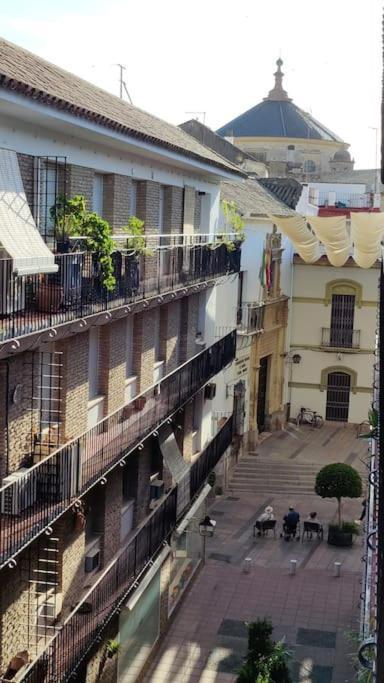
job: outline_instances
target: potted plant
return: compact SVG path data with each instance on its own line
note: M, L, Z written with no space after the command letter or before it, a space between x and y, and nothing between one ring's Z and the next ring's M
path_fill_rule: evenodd
M81 234L81 227L87 213L86 206L86 199L81 195L77 195L68 200L65 194L59 194L55 203L50 209L50 215L54 222L55 228L55 234L57 245L57 251L60 253L68 253L70 246L70 237L76 234Z
M120 647L120 643L116 640L110 639L107 643L107 647L106 649L108 658L111 658L119 652Z
M351 546L353 542L353 534L356 533L356 525L342 521L341 506L341 502L343 497L354 498L359 498L362 494L362 481L359 473L350 465L343 463L336 463L325 466L317 474L315 486L315 491L321 498L336 498L338 505L338 523L329 525L328 538L328 543L332 545L343 546Z
M273 626L268 620L264 619L248 624L248 652L245 660L238 674L237 683L291 683L291 679L288 667L288 659L290 655L283 641L275 642L272 638Z

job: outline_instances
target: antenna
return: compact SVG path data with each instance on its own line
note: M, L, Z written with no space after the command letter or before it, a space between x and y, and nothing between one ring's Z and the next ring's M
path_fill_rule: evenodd
M198 115L202 115L203 117L203 125L205 125L206 111L187 111L184 113L189 114L196 115L196 119Z
M120 88L119 95L120 99L123 99L123 88L125 92L127 97L130 104L132 104L132 100L130 95L125 81L123 75L124 77L124 72L127 68L125 66L119 63L115 65L118 66L120 70L119 80Z

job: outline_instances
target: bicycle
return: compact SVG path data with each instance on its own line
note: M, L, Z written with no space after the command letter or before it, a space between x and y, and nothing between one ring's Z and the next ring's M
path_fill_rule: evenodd
M297 426L304 424L309 424L315 427L315 428L319 428L323 426L324 420L322 416L315 411L308 409L302 406L298 415L297 414L296 422Z

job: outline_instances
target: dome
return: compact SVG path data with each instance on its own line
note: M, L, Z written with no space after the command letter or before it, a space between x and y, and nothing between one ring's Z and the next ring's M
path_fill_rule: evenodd
M274 75L275 79L275 86L264 100L252 108L226 124L215 132L224 137L267 137L296 138L328 141L333 142L343 142L340 138L310 115L293 103L282 86L283 74L281 70L282 61L280 58L277 62L277 70Z
M336 152L333 157L332 161L335 162L351 162L351 157L349 151L345 149Z

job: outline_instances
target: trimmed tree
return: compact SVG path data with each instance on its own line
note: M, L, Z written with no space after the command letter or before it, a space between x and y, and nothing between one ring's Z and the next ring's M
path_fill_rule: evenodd
M341 501L343 497L352 498L359 498L362 494L362 481L360 475L352 466L342 463L335 463L323 467L316 476L315 490L316 494L323 498L336 498L338 503L338 526L342 530L341 507Z

